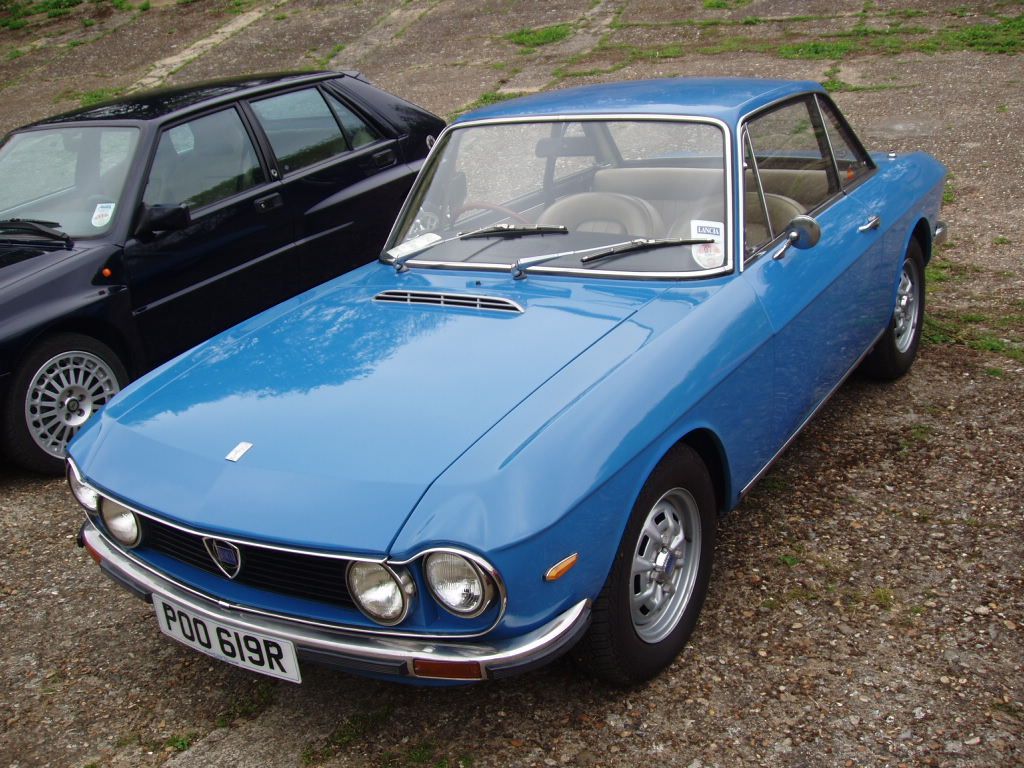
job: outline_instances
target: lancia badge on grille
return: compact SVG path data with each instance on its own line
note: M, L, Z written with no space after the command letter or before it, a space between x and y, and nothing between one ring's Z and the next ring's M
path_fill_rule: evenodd
M204 538L204 543L208 553L215 564L223 574L233 580L241 570L241 554L239 549L233 542L212 538Z

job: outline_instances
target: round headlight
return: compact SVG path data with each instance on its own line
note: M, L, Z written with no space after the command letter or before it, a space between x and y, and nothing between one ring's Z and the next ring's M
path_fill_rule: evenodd
M470 618L480 615L488 606L493 598L494 590L493 583L475 563L460 554L442 551L429 554L425 560L425 576L432 593L439 603L448 611L463 618Z
M120 543L129 548L137 545L140 540L140 527L135 513L120 504L104 498L101 505L101 514L105 525L110 534Z
M75 498L84 508L90 512L97 512L99 504L99 495L97 491L83 482L79 475L77 468L73 463L69 461L68 466L67 477L70 488Z
M408 572L392 570L378 563L356 561L348 567L347 579L349 591L361 611L371 619L378 623L390 626L400 623L405 617L409 608L409 599L414 593L414 584Z

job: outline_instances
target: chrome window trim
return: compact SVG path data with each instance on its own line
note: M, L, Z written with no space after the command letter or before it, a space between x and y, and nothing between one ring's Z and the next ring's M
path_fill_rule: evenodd
M96 524L97 513L91 513L84 510L86 518L105 542L138 566L191 594L229 609L244 613L287 621L337 632L426 639L475 639L490 633L502 621L507 609L507 591L503 580L497 570L479 555L454 547L442 547L426 549L405 560L390 560L386 558L374 558L363 555L349 555L275 545L230 536L213 536L224 541L276 551L342 560L376 563L390 570L395 566L407 566L432 551L447 551L457 553L471 560L493 578L500 598L498 614L492 624L479 632L442 634L361 627L307 619L290 614L275 612L228 601L198 589L149 564L108 536L103 528ZM99 497L108 499L143 517L199 537L208 537L213 534L172 522L119 501L84 480L78 467L69 459L68 461L83 484L95 490ZM356 610L362 612L356 600Z
M466 128L496 125L568 122L632 121L698 123L716 126L722 132L725 198L726 262L723 266L708 270L679 272L654 272L538 266L530 268L528 274L542 274L581 276L593 276L625 279L674 280L688 280L724 275L736 271L736 239L728 235L734 231L732 175L734 138L729 123L717 118L691 115L666 115L651 113L596 113L533 115L498 118L486 118L449 124L439 135L422 166L428 168L435 152L454 131ZM414 267L437 269L469 269L481 271L512 272L512 265L481 262L452 262L410 259L406 264ZM383 252L394 246L393 239L397 232L398 223L404 219L418 188L418 182L410 190L389 234Z
M831 166L840 192L844 192L844 188L838 166L835 154L835 150L831 140L826 122L826 118L822 110L821 105L820 94L814 93L814 102L819 122L822 127L831 162Z
M499 605L499 620L506 612L508 600L506 586L500 574L489 561L473 552L457 547L438 546L418 551L413 557L403 561L390 561L395 565L407 565L416 560L424 560L429 555L436 552L452 553L465 558L485 575L491 579L497 592ZM468 620L483 614L490 606L493 601L489 601L477 612L471 615L454 613L443 604L434 594L432 586L426 576L425 566L423 572L423 578L429 592L439 607L456 617Z

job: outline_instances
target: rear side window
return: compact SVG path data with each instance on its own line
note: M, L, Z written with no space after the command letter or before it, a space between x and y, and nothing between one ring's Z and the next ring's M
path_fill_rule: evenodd
M868 156L858 147L841 121L833 106L824 99L819 99L825 127L836 162L839 173L839 182L844 188L849 186L868 173L872 169L872 164Z
M374 142L380 138L380 134L371 126L335 97L328 95L327 99L330 106L342 127L349 144L354 148L358 148Z
M237 112L232 107L171 128L161 135L143 199L146 204L185 205L196 207L212 204L265 182L265 177L254 148Z
M296 171L343 153L349 149L349 145L334 114L318 90L313 88L288 93L254 102L251 106L266 134L283 171L287 173Z

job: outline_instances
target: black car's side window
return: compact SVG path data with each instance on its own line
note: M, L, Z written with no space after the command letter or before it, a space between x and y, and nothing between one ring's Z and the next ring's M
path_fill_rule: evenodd
M331 109L340 123L348 141L353 148L358 148L377 141L381 137L377 130L372 127L334 96L327 94L327 100Z
M312 88L292 92L252 102L252 109L264 130L281 167L284 173L294 172L347 151L350 146L337 120L318 89Z
M265 176L252 143L236 110L229 108L170 128L161 135L143 198L145 204L182 205L198 207L214 203L264 182Z

